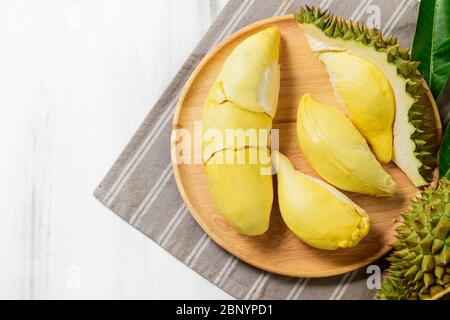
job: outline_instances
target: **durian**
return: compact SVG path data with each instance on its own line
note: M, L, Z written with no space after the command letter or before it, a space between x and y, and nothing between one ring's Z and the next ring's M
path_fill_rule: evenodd
M269 147L269 135L272 125L272 118L265 113L261 112L253 112L237 107L232 103L228 101L214 100L214 95L217 95L217 91L221 89L216 86L211 90L203 109L203 158L206 163L214 153L226 149L238 149L248 147Z
M305 94L300 101L297 118L297 128L298 138L303 154L321 177L329 183L343 190L378 196L385 196L393 194L396 188L396 184L391 177L383 168L371 151L365 139L348 118L336 107L325 105L314 100L309 94Z
M267 231L269 225L270 213L272 208L273 196L273 187L272 182L270 156L267 148L243 148L245 149L234 150L228 149L215 153L205 167L210 187L210 190L217 206L230 225L243 234L248 235L260 235Z
M280 84L279 50L280 42L280 32L276 27L272 27L249 37L240 44L234 50L226 60L218 78L218 82L223 88L224 99L229 101L239 107L249 111L258 112L264 112L273 118L276 114Z
M412 202L410 210L403 214L403 221L397 229L397 239L392 246L394 251L389 260L391 265L380 289L376 296L377 299L397 300L402 299L414 300L421 299L437 299L450 292L450 181L444 178L439 183L437 187L424 190L421 197Z
M360 57L343 52L321 52L319 56L325 65L338 97L349 113L349 117L366 139L372 148L374 153L380 162L384 164L388 163L392 160L393 142L393 126L395 114L395 98L393 90L389 82L380 69L372 63Z
M203 162L208 179L211 194L219 210L229 223L241 233L252 236L263 234L268 228L273 199L273 190L270 159L270 131L277 107L280 84L279 51L280 43L280 31L273 27L257 33L243 40L232 52L225 62L206 99L203 110Z
M308 176L294 169L290 161L282 153L274 152L273 157L277 173L279 206L283 220L291 231L306 243L318 249L331 250L356 246L360 240L368 234L370 223L367 213L339 191L321 180Z
M343 52L363 58L378 67L389 81L394 92L396 103L396 112L394 125L393 160L405 173L416 186L424 186L432 179L434 170L437 164L437 150L439 143L436 129L438 125L435 120L435 116L432 109L422 104L420 100L424 90L422 82L423 80L417 68L418 62L410 61L409 50L400 47L395 37L384 38L380 31L374 28L369 28L359 23L342 19L318 8L304 7L295 16L296 21L303 30L313 51L317 53L328 52Z

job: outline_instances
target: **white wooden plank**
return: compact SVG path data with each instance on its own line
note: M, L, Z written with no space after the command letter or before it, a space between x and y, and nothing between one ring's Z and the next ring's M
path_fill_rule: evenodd
M0 210L2 219L0 226L0 298L228 298L228 296L179 262L100 205L90 194L145 116L225 3L221 0L131 0L80 0L16 1L0 1L0 37L3 42L0 54L0 141L3 151L0 160Z

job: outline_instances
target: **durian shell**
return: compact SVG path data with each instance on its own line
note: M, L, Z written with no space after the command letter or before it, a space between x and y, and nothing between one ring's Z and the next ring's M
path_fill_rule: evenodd
M419 171L423 181L429 182L436 178L437 156L438 149L442 136L442 127L437 106L433 100L431 105L427 104L427 99L424 99L425 93L430 94L430 90L418 70L418 62L410 61L409 53L409 49L400 47L395 37L384 37L380 31L374 28L369 28L358 22L347 20L333 15L327 11L322 11L320 8L305 6L298 11L300 12L293 14L298 24L312 24L321 29L326 36L330 38L337 38L359 42L378 51L386 53L388 61L396 65L398 74L404 77L407 83L406 90L421 110L422 114L418 117L416 116L410 117L410 122L414 123L415 131L411 136L415 146L415 158L410 161L420 161ZM422 186L427 183L415 181L416 186Z
M410 210L403 214L402 219L397 228L397 241L391 246L395 249L389 259L391 264L383 284L375 298L380 299L438 299L450 293L450 180L442 178L437 186L426 188L421 195L412 201Z

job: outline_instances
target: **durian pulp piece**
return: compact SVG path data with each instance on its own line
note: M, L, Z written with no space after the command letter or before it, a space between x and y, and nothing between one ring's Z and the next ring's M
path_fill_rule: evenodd
M305 94L300 101L297 118L297 133L302 152L320 176L329 183L343 190L378 196L387 196L395 193L396 185L392 178L382 167L373 154L363 136L347 117L336 107L325 105L314 100L309 94Z
M433 171L437 165L437 153L439 142L436 133L437 125L435 121L433 111L420 103L420 98L423 92L422 77L417 69L418 63L410 60L408 50L400 47L395 37L383 38L380 31L376 29L370 29L361 24L344 20L318 8L312 8L304 7L295 16L298 24L302 28L312 50L317 53L335 51L341 51L363 58L377 66L384 74L391 84L396 99L396 110L394 126L393 155L393 161L409 178L417 186L426 185L433 177ZM427 112L432 120L425 120Z
M369 143L375 155L380 162L385 164L390 162L392 158L393 144L393 126L395 115L395 97L390 83L379 68L372 63L360 57L343 52L324 52L319 54L320 58L325 65L334 88L342 102L348 111L350 118Z
M411 207L403 216L402 222L397 228L397 239L393 244L393 253L388 259L391 264L380 290L376 295L376 299L391 300L398 300L439 299L450 292L450 180L443 178L436 188L429 188L423 191L422 196L413 200Z
M356 246L360 240L368 234L370 224L368 215L365 211L336 189L322 181L311 177L295 170L289 159L276 151L273 156L277 171L279 204L282 218L291 231L306 243L318 249L331 250Z
M265 113L272 118L275 116L277 107L280 84L279 49L280 43L280 33L277 28L272 27L250 36L237 46L227 59L219 75L218 80L223 89L224 99L231 102L237 106L248 111Z
M273 197L273 190L270 159L270 130L272 126L272 119L276 113L280 83L279 58L280 33L277 28L269 28L245 39L235 48L226 61L205 102L203 113L203 160L212 196L218 208L229 224L242 234L251 236L263 234L268 229ZM259 156L255 161L255 154Z
M253 236L262 234L268 230L270 217L273 200L273 189L271 171L270 153L268 149L264 148L259 149L255 148L245 148L237 150L225 150L215 153L205 166L211 193L217 206L230 225L245 235Z
M207 162L214 153L226 149L238 149L248 147L269 147L270 139L270 132L272 125L272 119L267 114L263 113L252 112L238 107L229 101L225 101L218 103L217 99L222 93L221 88L216 83L209 95L203 109L203 161Z

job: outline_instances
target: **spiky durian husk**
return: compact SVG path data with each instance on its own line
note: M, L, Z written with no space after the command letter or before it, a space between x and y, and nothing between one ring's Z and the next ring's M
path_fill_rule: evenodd
M433 171L437 165L437 155L438 145L433 110L421 103L421 98L424 92L424 88L422 84L422 76L418 70L419 62L410 61L409 49L400 47L396 37L383 37L381 31L375 28L370 28L360 23L347 20L333 15L327 11L323 11L319 8L305 6L298 13L294 13L297 23L302 24L313 24L321 30L327 37L359 42L372 49L377 51L386 53L386 58L388 62L396 65L398 74L402 76L405 80L405 89L408 93L415 101L411 106L408 113L410 123L414 126L415 132L410 136L415 145L414 154L421 164L418 171L425 180L431 181L433 177Z
M450 291L450 180L443 178L436 188L428 188L423 191L421 199L413 200L411 210L403 214L403 222L397 229L397 240L393 243L394 252L388 260L392 262L381 288L376 296L377 299L415 299L436 299Z

